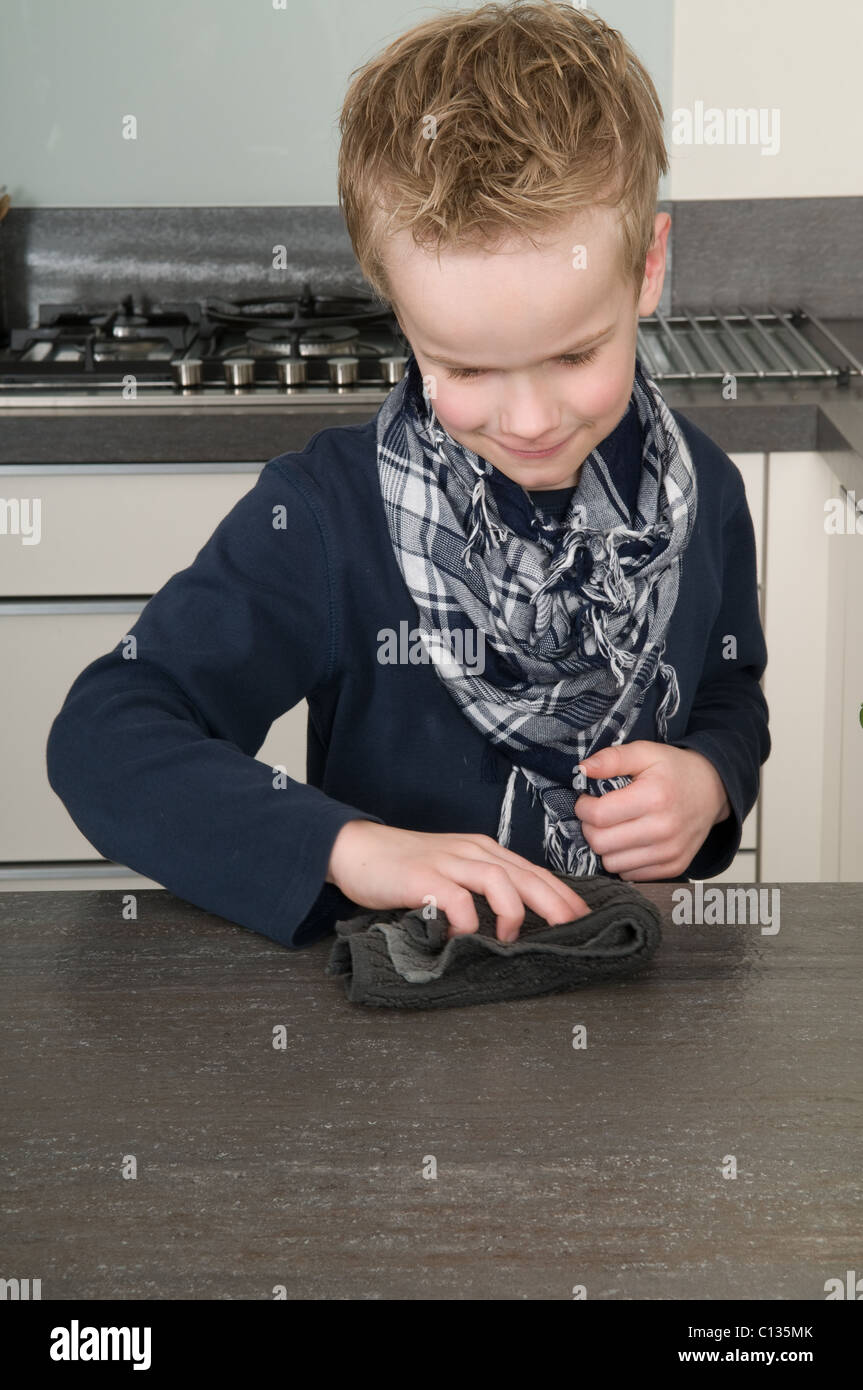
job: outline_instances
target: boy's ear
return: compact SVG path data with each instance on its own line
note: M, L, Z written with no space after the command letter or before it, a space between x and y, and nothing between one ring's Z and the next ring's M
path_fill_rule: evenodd
M638 303L638 312L640 316L652 314L660 299L665 275L667 242L672 219L668 213L658 213L655 220L653 244L647 254L642 288Z

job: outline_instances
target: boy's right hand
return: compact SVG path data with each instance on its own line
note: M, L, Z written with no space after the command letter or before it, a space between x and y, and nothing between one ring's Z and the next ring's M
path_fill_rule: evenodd
M352 902L371 909L419 908L430 894L450 923L447 936L476 931L480 924L471 893L483 894L497 917L496 932L500 941L516 940L528 906L551 925L574 921L590 912L584 900L548 870L500 846L493 838L480 834L441 834L408 831L358 819L345 823L333 844L326 882L335 884Z

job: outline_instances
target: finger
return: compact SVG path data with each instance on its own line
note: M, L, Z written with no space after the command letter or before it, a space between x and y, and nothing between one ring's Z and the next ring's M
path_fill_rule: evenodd
M640 869L623 873L619 876L625 881L653 881L675 879L684 871L678 867L680 861L670 861L663 864L650 864Z
M446 935L448 938L457 933L476 931L479 925L479 918L470 890L445 873L437 873L423 885L423 905L431 895L436 915L438 908L445 914L449 924Z
M500 845L489 837L478 837L474 840L466 840L464 851L472 857L491 855L506 864L522 871L532 873L542 882L554 891L564 907L570 915L557 921L568 921L585 914L586 906L582 897L566 883L552 872L541 865L537 865L512 851Z
M603 778L630 775L634 776L644 771L658 761L663 755L662 751L665 745L649 740L636 740L627 743L610 745L588 756L581 764L590 778Z
M648 867L656 868L660 865L679 861L679 853L675 854L672 846L655 842L649 846L619 854L601 855L603 865L609 872L622 874L634 870L643 870Z
M444 876L459 885L485 897L496 918L496 934L501 941L514 939L524 919L525 912L524 903L510 876L514 871L486 860L444 853L438 860L439 867ZM444 902L444 910L457 935L476 930L480 924L474 906L469 917L456 900L456 917L452 917Z
M573 921L589 914L591 909L579 894L558 880L552 888L529 871L514 867L511 871L515 876L517 886L525 902L537 915L541 916L551 925Z
M552 925L576 920L590 913L590 908L578 894L570 890L568 902L558 890L566 886L555 880L551 886L528 868L523 869L514 864L504 870L510 876L521 902ZM515 940L524 919L523 907L514 923L498 923L497 934L501 940ZM481 865L483 860L472 861Z
M668 857L671 837L670 826L666 817L648 815L639 819L608 828L589 827L586 831L586 837L592 850L604 858L609 855L625 855L639 850L650 855L651 860L658 861L658 848L663 847L662 859Z
M657 790L654 783L641 777L622 788L613 789L598 796L582 793L574 802L575 813L583 824L606 827L638 818L657 809Z

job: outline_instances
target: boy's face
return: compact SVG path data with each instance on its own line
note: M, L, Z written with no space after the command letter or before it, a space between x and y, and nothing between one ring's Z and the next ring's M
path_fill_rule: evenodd
M394 234L387 243L384 256L395 312L427 385L438 420L448 433L526 489L554 489L575 485L582 462L621 420L633 392L638 317L652 313L662 293L669 216L657 214L654 245L648 256L643 284L637 303L633 284L622 279L617 260L618 234L612 210L598 206L580 213L558 234L536 239L540 247L516 240L494 252L465 249L441 252L440 258L415 246L409 230Z

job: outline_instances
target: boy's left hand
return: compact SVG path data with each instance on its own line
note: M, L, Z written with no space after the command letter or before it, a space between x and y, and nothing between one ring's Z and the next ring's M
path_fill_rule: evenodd
M633 777L631 784L596 797L583 792L573 803L589 847L602 858L604 868L626 880L653 880L679 876L685 871L714 825L732 813L723 781L710 760L698 752L648 740L637 740L599 750L581 763L590 778Z

